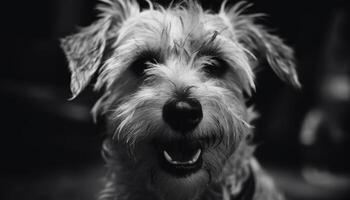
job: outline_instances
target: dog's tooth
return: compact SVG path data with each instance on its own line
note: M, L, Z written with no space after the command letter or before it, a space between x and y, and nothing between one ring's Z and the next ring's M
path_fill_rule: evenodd
M179 165L179 164L183 165L188 164L192 164L196 162L200 156L201 152L201 149L198 149L196 153L191 160L187 161L179 161L173 160L173 159L166 150L163 150L163 154L166 160L170 163L174 165Z
M174 162L169 154L168 154L164 149L163 154L167 161L174 164L173 162Z
M191 161L193 161L193 163L197 161L201 153L201 149L198 149L197 153L195 155Z

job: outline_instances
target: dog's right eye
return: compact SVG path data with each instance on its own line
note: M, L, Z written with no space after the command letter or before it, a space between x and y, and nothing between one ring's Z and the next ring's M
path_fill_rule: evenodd
M131 69L132 73L138 77L143 77L145 74L145 70L149 67L148 63L157 63L159 62L159 58L156 54L147 52L147 53L140 54L136 60L134 60L130 66L130 71Z
M203 69L208 75L212 77L219 78L225 75L229 68L229 66L227 62L219 58L214 58L211 64L209 64L205 65Z

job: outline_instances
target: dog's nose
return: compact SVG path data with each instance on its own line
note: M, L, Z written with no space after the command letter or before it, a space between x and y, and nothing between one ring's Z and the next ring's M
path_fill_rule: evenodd
M202 111L202 107L199 101L193 98L187 98L185 99L181 99L177 100L173 99L166 102L163 108L163 118L164 120L173 130L178 131L182 133L186 133L189 131L193 130L199 123L202 119L203 115Z

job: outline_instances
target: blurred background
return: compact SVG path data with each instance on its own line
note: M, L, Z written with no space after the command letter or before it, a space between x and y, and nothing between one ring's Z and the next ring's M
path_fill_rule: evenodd
M70 77L63 53L59 46L59 39L77 31L77 27L88 26L96 17L97 13L94 8L97 2L92 0L49 0L25 1L7 1L2 3L2 33L6 35L1 43L3 60L0 75L1 134L0 143L0 199L9 200L27 199L52 200L60 199L71 200L95 200L101 185L101 180L104 170L100 150L104 132L102 123L94 124L89 114L90 109L99 94L93 94L90 87L73 101L67 101L70 97L69 82ZM350 108L350 6L346 1L315 1L273 0L257 1L249 0L255 4L248 12L261 12L269 15L261 21L269 27L295 49L298 65L298 72L303 88L298 91L282 83L267 66L257 78L257 92L252 99L262 117L255 121L255 141L257 148L256 155L274 177L281 188L290 200L350 199ZM202 0L203 7L218 10L221 1ZM157 1L162 4L167 1ZM228 1L233 4L238 1Z

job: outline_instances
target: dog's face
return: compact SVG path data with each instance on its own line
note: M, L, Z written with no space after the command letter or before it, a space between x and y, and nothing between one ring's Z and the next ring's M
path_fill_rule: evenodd
M98 72L95 89L104 89L105 93L95 105L94 114L106 114L112 127L111 136L117 145L125 147L130 153L130 158L136 165L136 169L142 173L159 195L169 198L173 197L184 198L193 197L201 192L206 185L219 179L221 171L226 161L233 153L239 142L250 134L249 118L243 93L249 94L254 87L254 72L259 59L266 59L280 78L296 86L299 86L294 67L292 51L279 38L268 33L262 26L255 24L255 15L242 15L241 4L229 9L224 7L216 14L204 11L196 2L189 1L184 3L183 7L179 5L168 8L155 7L150 3L150 9L141 11L137 3L133 1L114 0L116 1L105 1L100 7L102 18L79 33L63 40L62 45L67 55L72 73L71 87L74 97L86 86L93 75Z

